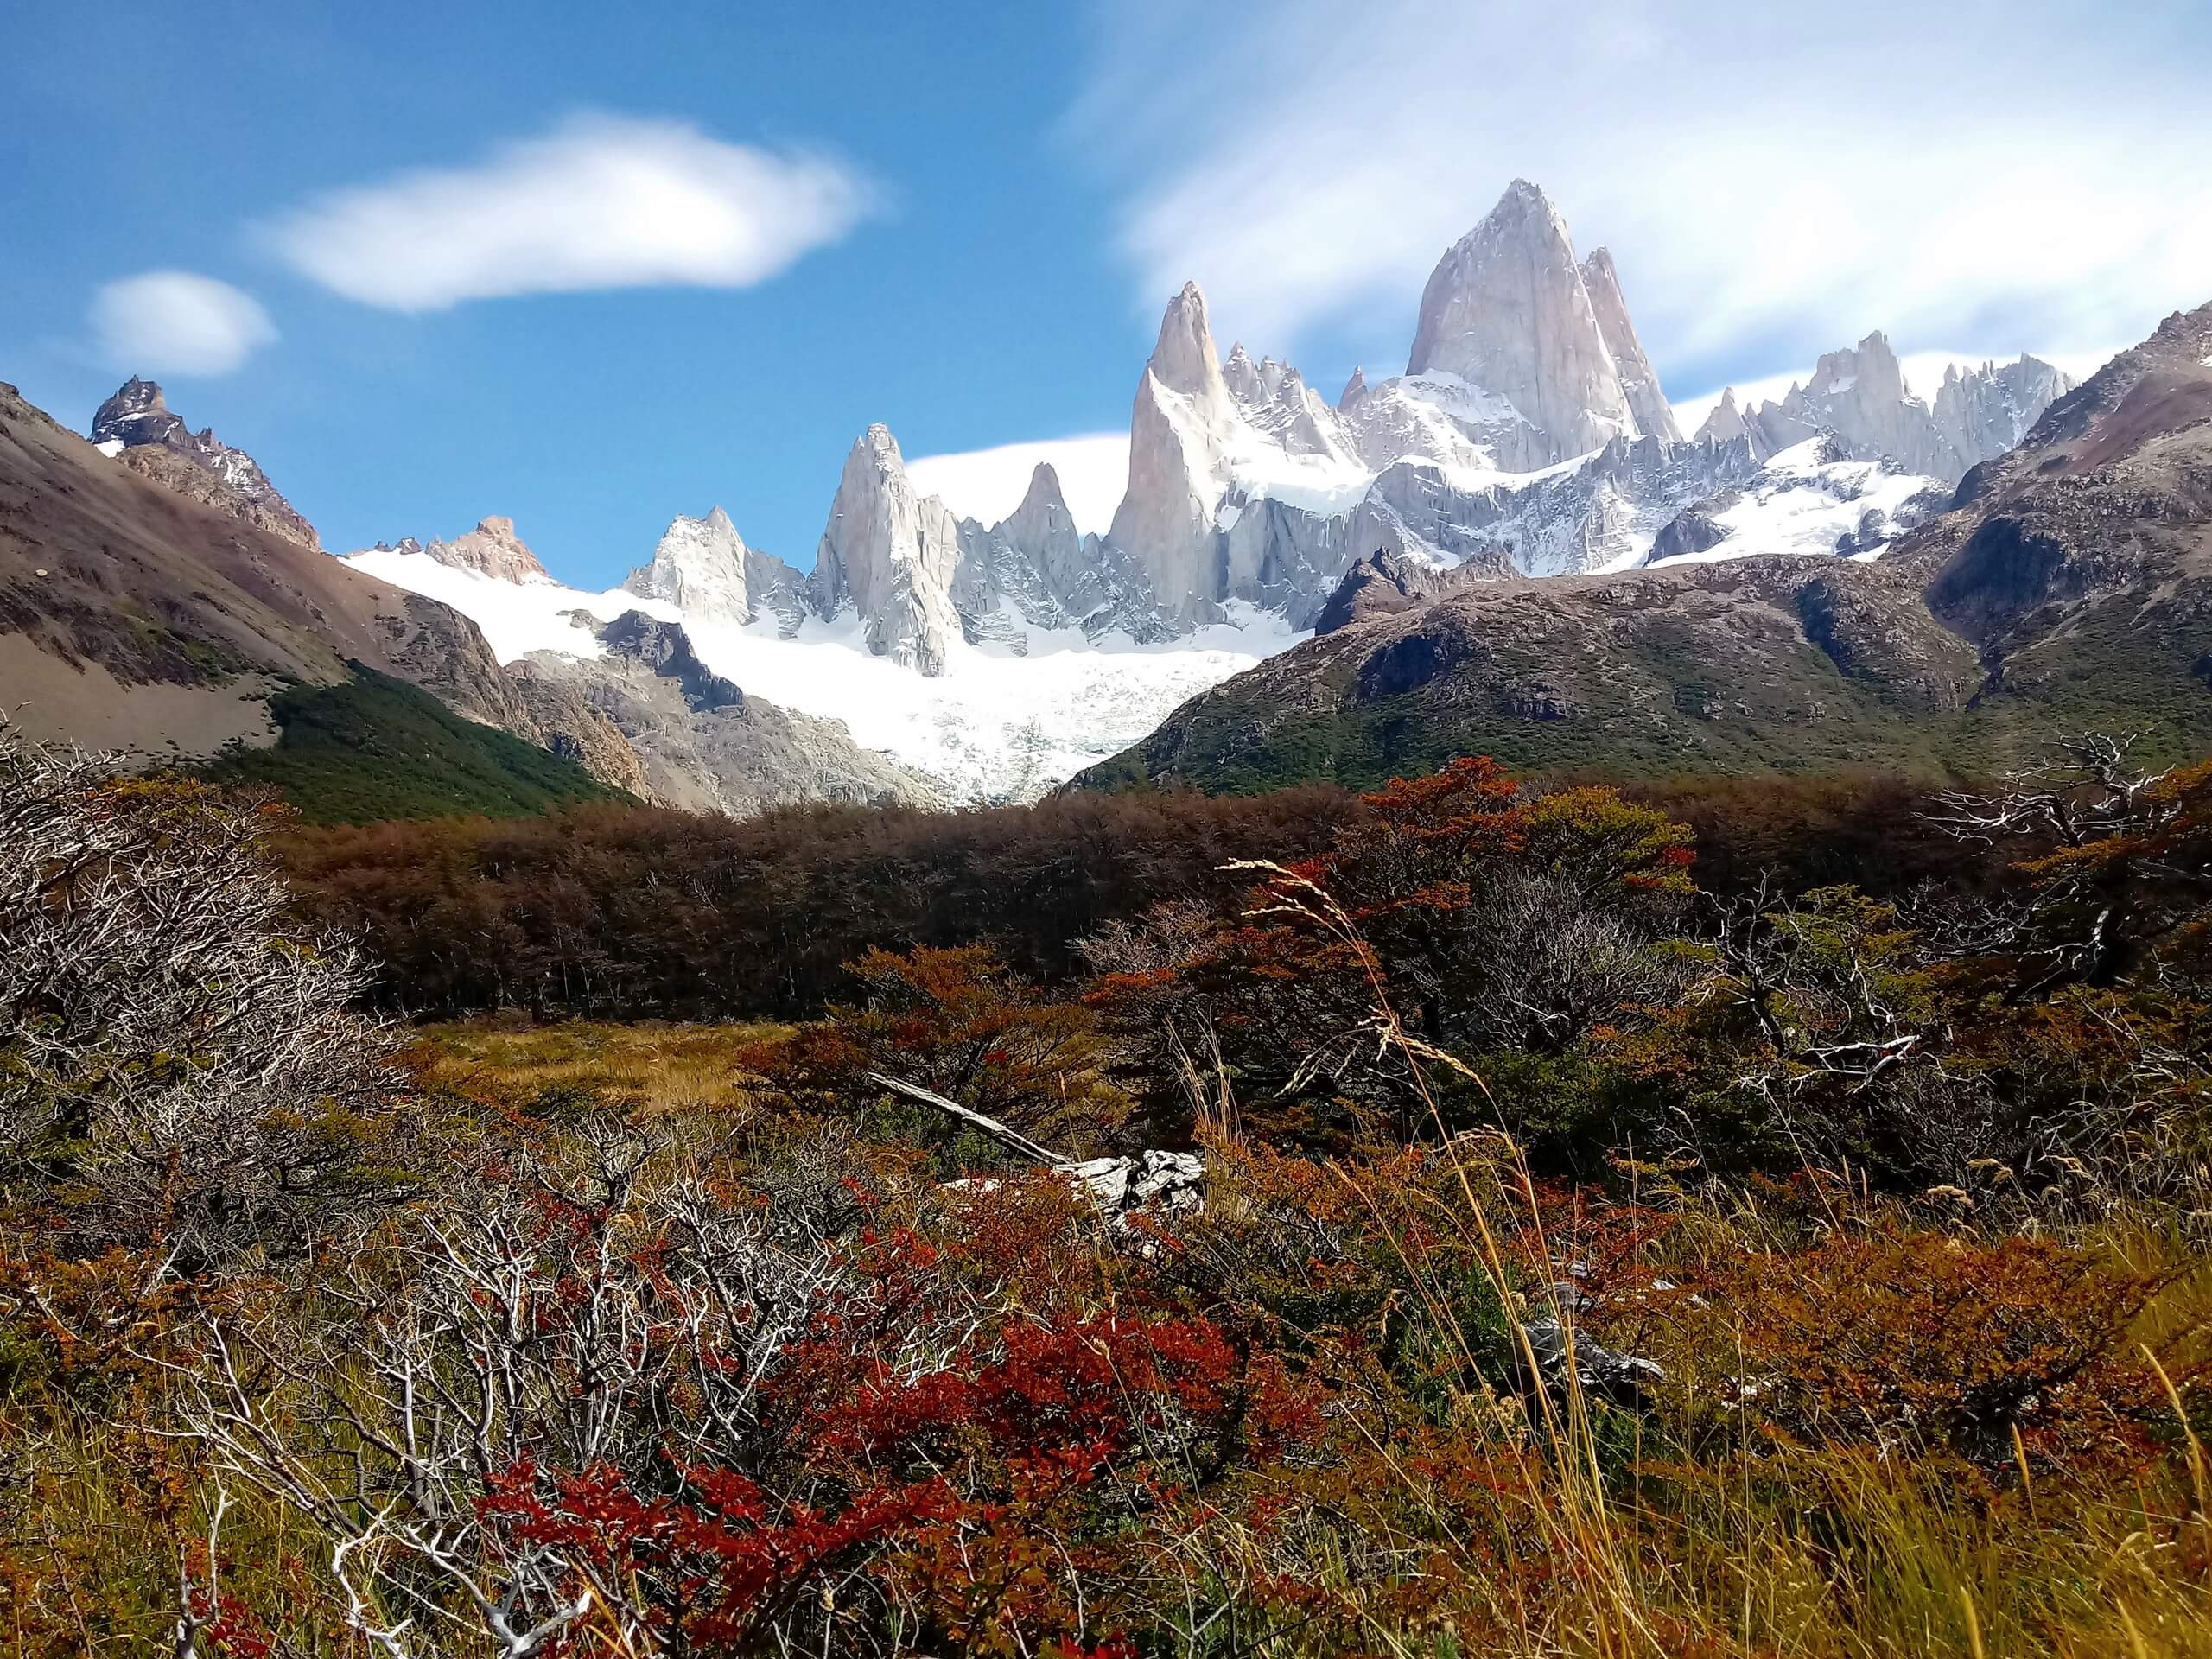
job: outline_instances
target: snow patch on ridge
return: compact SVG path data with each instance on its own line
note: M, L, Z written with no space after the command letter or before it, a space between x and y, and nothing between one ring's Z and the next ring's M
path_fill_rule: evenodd
M476 622L502 665L541 649L579 658L598 658L602 649L590 630L575 620L571 613L584 612L604 623L633 609L662 620L683 620L676 606L617 588L599 594L582 592L543 577L515 582L446 564L427 555L385 548L347 555L344 561L372 577L448 604Z

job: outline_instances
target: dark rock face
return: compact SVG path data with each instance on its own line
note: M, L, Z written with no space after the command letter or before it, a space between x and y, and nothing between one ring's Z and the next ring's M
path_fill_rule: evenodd
M677 683L688 706L695 711L743 708L746 700L742 690L733 682L711 671L696 655L687 632L678 623L663 621L632 610L597 630L599 639L608 649L645 665L656 675Z
M1460 670L1488 662L1491 654L1481 640L1458 628L1442 627L1405 634L1375 652L1359 665L1356 695L1364 701L1376 701L1405 694L1434 683Z
M95 444L113 442L127 446L150 443L170 444L188 440L191 436L183 421L168 410L161 386L134 376L99 407L88 435Z
M221 442L209 428L194 435L181 418L168 410L161 386L133 376L99 407L90 431L91 442L111 450L123 462L166 486L319 552L321 544L312 525L282 495L251 455Z
M1470 561L1467 564L1441 569L1383 547L1351 567L1323 607L1313 626L1316 634L1327 634L1359 622L1414 609L1443 594L1479 582L1499 580L1505 571L1488 562Z
M1433 595L1427 569L1385 550L1379 550L1352 565L1330 597L1315 622L1316 634L1331 633L1357 622L1413 608Z
M1985 639L1999 635L2051 598L2079 598L2092 574L2055 523L2015 513L1991 514L1974 531L1956 556L1939 573L1926 595L1932 610L1948 625L1970 639Z
M1655 563L1670 558L1706 551L1727 539L1728 531L1717 522L1718 516L1739 499L1738 492L1728 491L1681 510L1659 533L1652 546L1649 562Z

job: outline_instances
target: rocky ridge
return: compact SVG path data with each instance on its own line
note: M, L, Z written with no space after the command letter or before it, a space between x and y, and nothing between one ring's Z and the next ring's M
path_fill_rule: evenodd
M682 626L636 611L594 627L599 655L550 664L527 659L502 666L474 620L447 604L320 553L311 526L278 527L246 487L260 476L250 459L184 427L152 383L134 379L100 407L90 447L9 392L0 397L0 505L17 531L0 537L0 662L31 729L153 757L188 760L276 739L265 698L288 685L340 683L359 663L419 687L469 721L514 734L571 762L595 780L644 799L731 812L814 800L935 800L932 786L887 758L860 749L840 726L753 699L700 662ZM722 614L734 596L714 582L733 570L744 620L792 605L796 572L741 547L725 514L677 522L648 571L710 617ZM490 517L452 539L405 540L377 550L422 558L505 585L551 584L509 518Z
M1727 442L1745 437L1762 461L1825 433L1840 441L1849 459L1891 461L1910 472L1953 485L1973 467L2020 443L2045 407L2073 388L2070 378L2048 363L2027 355L2006 365L1987 363L1962 373L1954 364L1931 404L1912 392L1885 335L1875 330L1853 347L1822 355L1808 383L1791 385L1783 399L1745 410L1728 388L1696 435L1704 442Z
M621 737L638 769L632 793L685 810L753 816L772 806L824 801L932 805L943 803L936 786L887 758L856 747L842 726L754 699L701 663L683 626L632 611L594 629L604 652L595 658L540 651L520 659L509 669L549 747L570 741L579 706Z
M169 410L161 385L133 376L99 406L88 435L95 447L174 491L198 499L238 519L319 551L321 544L313 526L283 497L250 454L223 443L209 428L194 434L181 417Z
M1132 401L1128 485L1104 535L1078 532L1049 468L1039 469L1018 510L995 525L961 517L913 486L889 429L871 426L849 450L809 576L745 543L727 512L676 521L626 586L701 621L803 637L814 622L926 677L942 675L962 645L1026 653L1039 633L1142 646L1175 640L1250 608L1310 629L1352 563L1378 550L1441 567L1543 576L1629 568L1652 557L1771 551L1770 527L1798 515L1738 510L1793 491L1836 499L1837 480L1767 464L1815 436L1837 438L1847 459L1888 461L1940 488L2017 436L2064 379L2033 360L1954 377L1932 406L1912 397L1883 338L1825 357L1809 383L1754 412L1726 396L1694 441L1685 442L1635 329L1617 264L1604 248L1579 257L1560 212L1535 184L1516 180L1481 222L1443 254L1423 290L1405 374L1373 384L1357 371L1332 405L1292 365L1235 345L1221 357L1201 289L1191 283L1170 300ZM1818 550L1796 535L1789 550L1874 553L1910 520L1888 512L1832 529Z

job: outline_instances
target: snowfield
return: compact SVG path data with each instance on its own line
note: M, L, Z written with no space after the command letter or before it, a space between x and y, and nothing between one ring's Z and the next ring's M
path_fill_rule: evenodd
M541 648L579 658L597 658L603 651L594 634L569 613L582 611L604 623L633 609L663 620L686 620L675 606L619 589L589 594L545 578L514 582L445 564L427 554L379 548L346 556L346 562L372 576L449 605L477 623L502 666Z
M591 594L543 579L514 583L447 566L425 554L377 550L348 557L364 573L451 605L477 623L502 665L540 650L591 658L603 649L577 613L606 622L632 609L683 624L702 661L753 696L804 713L842 721L857 744L882 752L937 780L957 804L1033 800L1071 775L1147 736L1180 702L1308 637L1273 614L1232 604L1230 620L1163 644L1142 645L1113 636L1093 645L1078 630L1040 631L1008 614L1010 628L1027 635L1026 656L1004 645L953 645L943 674L932 678L867 649L861 623L849 613L828 623L810 617L793 638L779 638L772 618L743 626L684 616L673 606L619 589Z
M1028 634L1026 657L1000 645L954 644L942 674L932 678L867 650L859 621L848 614L827 624L810 620L794 639L779 639L772 626L691 626L696 649L710 667L769 701L843 721L856 741L944 781L955 798L964 801L1027 800L1147 736L1182 702L1306 638L1272 614L1231 605L1232 621L1148 646L1111 637L1093 645L1076 629L1056 632L1027 627L1011 613L1006 621Z
M1727 531L1726 539L1703 551L1654 562L1650 568L1723 560L1754 554L1789 554L1835 556L1840 537L1859 537L1862 521L1870 511L1880 514L1880 528L1850 556L1859 559L1876 557L1900 531L1898 512L1918 494L1944 488L1940 480L1902 472L1882 462L1821 460L1822 440L1816 437L1774 455L1734 503L1713 515L1713 522Z

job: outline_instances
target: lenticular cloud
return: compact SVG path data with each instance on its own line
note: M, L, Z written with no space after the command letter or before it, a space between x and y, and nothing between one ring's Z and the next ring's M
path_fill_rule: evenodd
M681 122L583 115L543 137L508 145L476 166L417 171L322 195L264 227L267 238L287 264L331 290L365 304L410 313L443 309L469 299L656 285L746 287L772 277L809 251L842 238L870 209L873 195L864 179L833 158L728 143Z
M102 360L128 372L214 377L237 370L255 349L275 340L277 333L262 307L251 296L224 282L193 272L165 269L144 272L106 283L94 295L89 316Z

